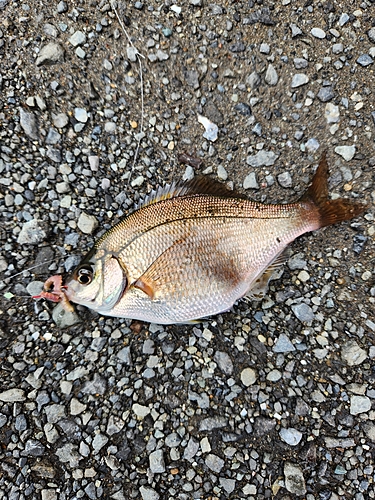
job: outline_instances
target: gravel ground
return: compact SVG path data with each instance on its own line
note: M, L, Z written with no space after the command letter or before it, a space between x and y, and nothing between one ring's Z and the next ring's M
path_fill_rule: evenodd
M0 0L0 208L1 212L0 387L0 498L13 499L226 499L374 499L375 407L375 287L374 283L375 119L374 89L375 29L373 1L312 2L303 0L257 1L227 1L224 6L203 0L131 2L117 6L130 39L125 36L110 4L103 1L49 2ZM332 195L367 201L369 210L357 220L304 236L292 245L292 254L280 278L273 282L267 297L260 303L239 302L232 311L195 326L160 326L102 317L78 306L76 315L62 315L60 308L29 297L49 275L70 270L95 240L155 185L204 172L229 183L260 201L277 202L295 200L305 189L324 148L329 152ZM205 133L200 114L218 126L218 137ZM140 72L136 48L141 54L144 94L144 121L143 126ZM194 156L191 166L181 161L181 154ZM138 143L139 153L133 174L129 177Z

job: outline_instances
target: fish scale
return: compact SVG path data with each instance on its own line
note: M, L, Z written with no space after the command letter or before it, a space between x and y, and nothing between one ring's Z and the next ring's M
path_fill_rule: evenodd
M144 315L147 306L150 321L156 321L156 317L151 315L156 307L159 315L163 309L163 316L169 315L169 319L175 321L181 316L185 320L214 314L230 308L234 302L247 293L253 283L283 250L287 244L300 234L305 223L301 221L301 226L295 226L295 220L290 218L282 218L276 227L272 219L230 218L217 217L213 220L206 218L192 219L182 228L177 220L159 229L148 238L144 238L138 249L143 256L141 260L144 266L137 269L134 276L130 276L131 281L142 275L147 282L151 282L154 289L154 296L151 302L148 297L132 290L125 294L113 310L114 316L127 316L131 310L132 316ZM134 260L135 247L131 252L122 251L121 258L125 263ZM155 254L150 260L148 250L151 236L155 247ZM164 244L167 232L177 244ZM137 307L130 305L130 293L135 293ZM209 305L204 301L205 297L209 297ZM150 264L152 272L147 272Z

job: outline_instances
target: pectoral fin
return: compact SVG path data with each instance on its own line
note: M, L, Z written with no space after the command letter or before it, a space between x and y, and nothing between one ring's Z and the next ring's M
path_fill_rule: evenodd
M154 299L155 295L156 287L156 283L151 279L144 276L141 276L133 285L134 288L137 288L143 292L147 295L148 295L151 300Z

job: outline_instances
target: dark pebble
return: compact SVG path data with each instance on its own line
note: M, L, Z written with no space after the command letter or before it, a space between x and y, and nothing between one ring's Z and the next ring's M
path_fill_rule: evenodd
M234 53L244 52L246 48L245 44L241 42L237 42L237 43L232 44L229 48L230 51Z
M353 250L356 254L360 254L363 250L368 238L366 236L362 235L359 234L359 235L354 236L353 241L354 241L353 246Z
M26 189L28 190L25 190L23 194L28 201L32 201L36 198L35 197L34 193L30 190Z
M247 116L251 115L251 109L249 105L245 103L242 102L237 104L234 107L234 109L240 113L242 115Z
M317 95L318 99L322 102L327 102L331 100L335 97L335 94L332 88L333 87L322 87L319 91Z

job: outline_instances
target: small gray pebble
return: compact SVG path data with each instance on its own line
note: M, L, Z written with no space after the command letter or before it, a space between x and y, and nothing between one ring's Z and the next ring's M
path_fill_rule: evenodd
M233 371L233 363L230 357L226 352L218 351L217 351L214 356L214 360L218 365L221 371L225 373L227 375L231 375Z
M312 28L311 33L313 37L320 39L324 39L326 37L326 33L322 29L318 28Z
M318 99L322 102L327 102L331 100L335 97L335 94L332 87L330 86L326 86L328 87L322 87L319 91L317 95Z
M279 433L280 436L283 441L292 446L296 446L301 441L302 437L303 436L301 432L296 429L292 428L282 428Z
M307 67L308 66L308 62L306 59L302 58L294 58L293 62L296 69L303 69Z
M37 140L39 136L39 131L37 119L35 113L25 111L23 108L20 108L20 123L26 135L32 139Z
M41 48L36 61L36 66L57 64L55 63L63 62L64 58L64 50L61 45L57 43L52 42Z
M56 38L58 35L58 31L55 26L49 23L47 23L43 26L43 30L45 34L54 37L52 38Z
M67 11L68 9L68 7L65 1L60 1L57 6L57 12L59 13L63 13Z
M273 347L273 351L279 353L291 352L295 351L295 347L294 346L288 337L284 334L280 334L279 338L278 339Z
M165 441L165 445L171 448L173 447L177 447L180 445L181 441L181 440L180 436L176 433L175 432L166 436Z
M159 61L164 61L169 59L169 54L159 49L156 53L156 56Z
M247 157L247 164L254 167L265 166L270 166L274 164L278 157L279 156L274 153L275 152L262 150L257 153L253 155Z
M85 43L86 43L86 36L83 32L78 30L69 38L69 42L75 47L76 47Z
M303 34L302 30L296 25L291 23L290 28L292 32L292 38Z
M205 431L211 431L215 429L219 429L227 426L228 424L227 420L225 417L217 416L215 417L209 417L205 418L200 422L199 429L200 432Z
M375 43L375 27L372 27L367 33L368 36L371 42Z
M338 146L335 148L335 152L341 156L347 161L349 161L354 157L356 150L355 144L350 146Z
M86 53L81 47L77 47L75 51L76 54L79 58L84 59L85 59L86 55Z
M53 161L57 163L61 163L61 152L59 149L51 147L48 147L46 154L47 157Z
M149 457L150 469L153 474L162 473L166 471L163 452L162 448L152 452Z
M251 109L249 105L245 103L242 102L237 104L234 107L234 109L244 116L250 116L251 114Z
M298 496L304 496L306 493L306 487L303 472L300 466L290 462L285 462L284 468L285 484L286 489L291 493Z
M312 322L315 316L314 313L312 309L309 305L304 303L299 303L301 304L296 304L291 306L293 312L298 319L302 322Z
M20 402L26 400L25 391L17 388L13 388L0 392L0 401L7 403Z
M309 82L309 78L306 74L300 73L299 74L295 74L292 79L291 86L293 88L297 88L308 83Z
M160 498L160 496L157 492L157 491L150 487L146 486L141 486L139 489L140 495L141 493L142 500L159 500Z
M130 366L132 363L131 353L130 346L127 346L118 351L117 355L116 355L119 360L125 364Z
M320 146L320 144L317 139L313 138L309 138L305 144L305 146L308 151L313 153L314 152L318 150Z
M18 236L17 242L22 245L25 244L30 244L35 245L41 243L46 237L46 233L41 224L41 222L35 219L31 219L33 220L27 222L23 224L22 228Z
M325 109L325 117L327 121L327 123L335 123L339 122L340 118L340 116L339 107L331 103L327 103Z
M370 55L366 54L364 54L359 57L358 56L357 63L360 65L364 67L366 67L372 64L373 64L374 60L373 59Z
M350 414L352 415L356 415L362 413L368 412L371 408L371 401L367 396L359 395L352 395L350 401Z
M259 185L257 181L255 172L251 172L249 175L248 174L244 180L243 185L244 190L245 189L259 189Z
M208 454L205 460L205 463L208 468L214 472L219 473L220 473L222 469L224 466L224 460L214 454Z
M190 461L195 457L199 450L199 442L195 440L192 436L189 440L187 445L184 451L184 455L183 456L184 460L186 460Z
M224 165L219 165L217 169L217 174L219 179L226 181L228 177L228 174L226 170L223 166Z
M31 296L40 294L43 289L44 282L40 281L33 281L29 283L28 284L26 288L27 291Z
M52 127L50 127L46 139L46 143L49 144L55 144L59 143L61 139L61 135L57 130Z
M79 217L77 224L78 228L84 233L86 234L90 234L96 229L98 225L98 221L97 220L94 216L87 214L83 211Z
M266 72L265 79L266 83L271 86L275 86L278 82L278 75L275 68L272 64L269 64Z
M57 326L62 329L77 324L81 321L78 315L74 311L70 312L66 311L63 307L61 303L58 303L54 308L52 313L52 317Z
M285 188L288 188L292 186L292 178L289 172L283 172L277 176L277 179L280 185Z
M104 128L105 132L110 133L112 133L111 134L115 132L117 128L117 126L115 122L106 122Z
M367 358L367 352L359 346L355 340L349 340L344 344L342 348L341 353L342 360L346 362L350 366L357 366L363 363Z
M98 434L96 434L92 442L92 446L94 450L95 453L97 453L106 445L108 441L108 437L100 433Z
M339 54L343 52L344 48L342 43L337 43L332 45L332 52L335 54Z
M104 69L108 71L111 71L113 68L113 66L111 62L106 59L104 59L103 64Z
M257 373L253 368L249 367L246 368L242 370L240 375L241 381L246 387L248 387L252 385L256 382L257 377Z
M185 71L184 74L185 80L187 84L195 89L198 89L200 86L199 79L199 75L197 71L195 70L187 70L189 71Z
M261 79L259 75L259 74L254 71L247 77L246 82L249 85L252 90L254 90L259 87L260 83L261 83Z
M348 14L346 13L342 13L339 19L339 24L340 26L344 26L349 20L350 19Z
M183 175L182 180L185 181L192 180L194 177L194 170L191 166L187 166Z
M31 439L26 442L25 447L25 448L22 454L26 456L38 457L43 455L45 450L45 446L44 446L37 440Z
M77 107L77 108L74 109L74 115L77 121L81 122L82 123L86 123L88 119L88 115L86 109Z
M69 121L69 117L64 113L61 113L57 114L52 114L53 123L55 127L59 128L63 128L67 125Z

